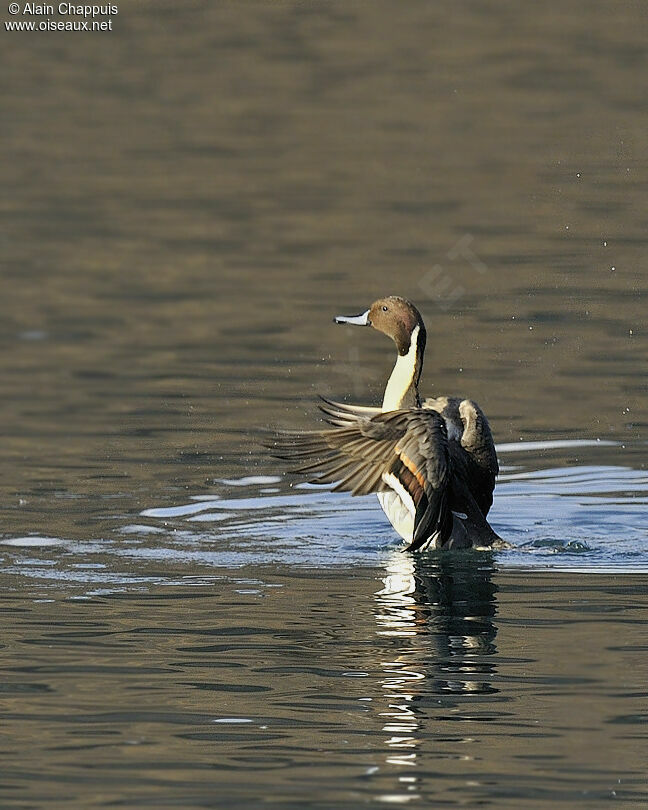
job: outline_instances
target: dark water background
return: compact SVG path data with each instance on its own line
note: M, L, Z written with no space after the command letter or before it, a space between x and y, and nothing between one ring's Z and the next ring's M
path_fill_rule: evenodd
M648 802L646 763L648 596L647 349L648 30L642 2L582 0L543 4L500 2L141 2L121 2L110 33L2 33L2 205L0 325L0 504L2 807L356 807L371 804L501 808L644 807ZM470 395L487 411L500 449L502 473L492 514L494 527L517 547L497 554L405 555L373 499L358 499L293 485L257 445L257 428L313 426L317 392L364 403L380 401L393 350L380 335L332 326L332 314L360 312L375 298L392 292L417 301L429 327L424 393Z

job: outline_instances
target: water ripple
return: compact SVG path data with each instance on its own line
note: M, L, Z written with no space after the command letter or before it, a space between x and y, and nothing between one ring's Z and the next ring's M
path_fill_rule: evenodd
M50 587L73 583L117 589L156 583L186 582L187 575L209 577L211 571L261 564L277 564L297 568L331 568L380 565L402 547L373 497L357 498L311 485L295 484L270 476L250 476L236 481L218 481L212 493L191 497L187 502L156 505L143 509L136 520L121 519L108 536L83 541L38 535L0 538L0 551L7 573L36 580ZM494 556L499 569L518 568L629 572L648 571L648 478L647 471L620 464L597 464L601 443L554 441L528 443L526 456L514 445L515 464L504 464L490 518L496 530L515 546ZM579 452L579 463L570 465L562 454ZM264 488L270 482L278 484L278 492L267 493ZM502 446L499 454L506 463L508 447ZM235 497L242 486L246 491Z

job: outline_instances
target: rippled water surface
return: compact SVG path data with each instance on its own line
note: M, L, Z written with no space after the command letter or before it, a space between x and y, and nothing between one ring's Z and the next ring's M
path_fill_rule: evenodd
M352 808L375 804L506 809L641 807L648 806L646 661L648 630L648 451L646 306L648 103L640 78L648 71L644 7L634 2L568 0L558 5L503 2L178 3L122 2L107 35L3 33L2 290L0 297L0 610L1 808L209 807ZM317 393L366 404L380 400L393 348L375 332L334 327L332 315L363 311L375 297L393 292L415 299L429 327L423 393L471 395L490 417L502 469L491 514L493 526L513 547L496 553L404 553L373 498L357 499L301 483L265 454L257 439L264 428L314 426Z
M648 476L629 465L595 465L603 451L625 457L620 446L565 442L501 448L502 472L492 524L516 546L503 552L403 553L373 498L357 499L302 485L289 489L281 477L256 475L214 482L211 493L113 518L111 531L81 539L30 534L1 541L6 639L1 654L5 716L12 742L3 749L6 806L38 806L64 794L73 805L252 806L267 801L280 806L351 807L369 802L541 807L548 805L602 807L612 802L641 807L648 798L645 773L646 713L645 671L648 552ZM529 468L540 457L546 467Z

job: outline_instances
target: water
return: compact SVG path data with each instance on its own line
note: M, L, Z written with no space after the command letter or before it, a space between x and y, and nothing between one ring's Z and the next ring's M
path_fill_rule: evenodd
M43 587L56 586L62 578L88 586L97 582L100 592L122 582L178 584L200 572L208 577L213 569L236 569L261 565L286 566L299 569L347 569L351 566L383 567L398 556L409 559L374 497L354 498L346 493L332 493L324 487L291 481L289 477L252 475L237 479L216 479L210 494L192 495L187 502L172 496L173 504L147 508L138 515L113 516L109 535L80 539L32 534L0 540L6 571L29 579ZM624 449L612 441L604 443L566 440L500 446L499 453L502 468L491 518L494 527L513 547L493 554L500 567L575 571L635 573L648 572L648 473L630 466L595 464L602 452L624 458ZM569 465L568 457L578 452L578 464ZM545 467L532 468L540 455ZM131 565L134 578L123 568ZM35 551L44 559L34 559Z
M498 552L404 553L373 498L355 499L269 475L217 481L211 493L115 519L111 534L80 539L33 535L5 538L0 545L5 591L2 602L7 628L2 652L4 719L12 731L12 744L3 750L5 806L38 806L64 794L72 805L221 806L351 807L370 802L534 807L640 805L647 799L643 752L645 739L645 655L648 554L648 476L638 468L593 464L601 452L624 454L617 445L567 441L499 449L503 467L492 523L516 548ZM556 465L571 453L579 453L579 465ZM546 467L528 469L540 453Z
M645 205L648 104L638 79L648 69L641 5L567 0L557 9L490 2L348 4L121 4L110 36L5 34L3 107L1 352L0 568L3 807L274 807L353 808L367 804L511 808L643 806L648 802L645 665L648 551ZM416 300L429 326L423 394L465 393L479 401L491 420L502 467L491 518L513 548L496 553L404 554L373 498L357 499L301 484L261 451L259 429L314 426L317 393L362 403L378 402L393 357L381 335L333 326L332 315L363 311L374 298L394 292Z

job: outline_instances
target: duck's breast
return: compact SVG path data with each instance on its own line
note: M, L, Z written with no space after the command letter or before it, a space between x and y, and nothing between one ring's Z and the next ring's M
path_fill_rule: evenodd
M385 474L382 479L390 486L390 490L377 493L377 497L383 510L393 527L404 540L409 543L412 541L414 532L415 507L412 498L396 478L390 474Z

